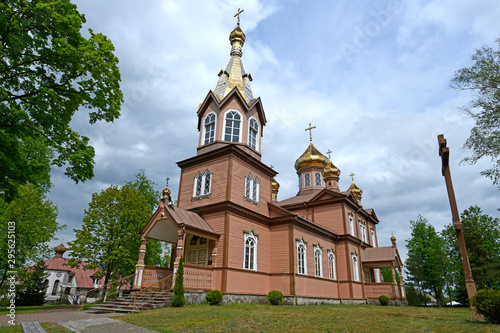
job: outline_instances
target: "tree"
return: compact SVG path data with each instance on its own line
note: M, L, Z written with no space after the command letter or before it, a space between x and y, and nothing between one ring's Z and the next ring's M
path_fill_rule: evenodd
M176 307L182 307L185 305L184 288L183 284L184 278L183 280L184 270L183 263L184 261L182 256L179 261L178 269L177 270L175 280L174 291L174 295L172 298L171 302L171 306Z
M83 37L80 32L86 19L69 0L18 0L0 2L0 167L2 174L0 181L0 190L4 190L7 201L14 199L18 184L32 183L36 184L40 177L48 177L47 163L41 163L44 167L35 171L28 167L30 160L22 149L36 140L49 151L50 165L66 166L65 174L76 182L93 178L94 149L89 144L89 138L80 135L71 128L70 123L76 111L81 107L90 108L89 121L93 125L97 120L114 121L118 116L123 97L120 87L120 74L112 43L103 35L89 30L89 38Z
M71 264L74 268L81 262L77 259L87 259L90 263L83 269L97 269L100 274L105 277L105 284L109 283L112 273L116 277L129 275L133 273L138 259L140 240L139 232L147 222L150 216L150 207L142 193L129 185L122 186L111 186L99 193L94 193L88 208L84 212L83 225L81 229L74 229L76 240L69 242L71 255L75 259L71 260Z
M452 80L452 86L456 89L473 91L474 94L470 105L462 109L468 116L475 120L476 124L472 129L469 137L465 142L464 147L472 150L472 156L464 158L462 162L474 164L480 159L484 157L491 157L493 164L493 168L482 171L481 174L490 178L500 189L500 39L497 39L498 46L497 50L484 46L476 51L472 58L475 63L471 67L458 70L455 74Z
M411 238L406 240L408 252L408 257L406 261L406 271L409 279L419 286L421 291L428 289L433 291L439 306L441 306L443 295L442 291L445 284L445 280L443 270L447 267L446 258L444 251L444 242L439 236L434 227L428 223L427 219L419 215L416 221L410 221L412 230Z
M156 183L148 179L145 174L145 170L141 169L138 174L135 175L135 181L127 181L126 184L138 190L144 197L148 203L150 207L150 212L151 214L158 209L160 197L160 192L155 190L154 187ZM148 239L146 247L145 264L148 265L158 266L162 266L163 261L162 256L163 249L162 248L162 242L151 239Z
M461 214L462 228L472 274L478 290L492 288L500 289L500 219L488 215L483 213L480 207L476 206L471 206ZM458 291L465 291L465 281L454 227L452 223L443 230L442 234L447 246L449 256L452 263L454 282ZM467 294L463 295L458 295L461 300L466 298Z
M393 282L392 273L392 272L391 268L384 268L381 270L382 278L382 282L386 282L391 283ZM395 277L398 284L400 280L400 279L398 270L395 270Z
M37 262L43 259L51 253L53 249L49 247L49 243L54 239L55 233L65 227L58 224L57 219L57 207L49 200L46 197L40 188L34 185L23 185L19 187L19 195L13 200L7 203L0 194L0 250L3 255L0 256L0 285L4 283L7 275L7 271L12 270L9 260L15 260L15 268L22 268L33 262ZM15 251L11 259L8 255L8 248L12 240L15 240ZM14 239L8 235L15 235Z
M45 293L48 285L47 274L45 271L46 267L44 261L41 261L29 269L20 270L19 275L19 283L16 287L16 305L21 306L26 306L43 305L45 297Z

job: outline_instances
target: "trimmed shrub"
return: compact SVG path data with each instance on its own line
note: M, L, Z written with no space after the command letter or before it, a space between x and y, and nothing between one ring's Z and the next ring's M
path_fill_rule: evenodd
M390 304L390 298L384 295L382 295L378 297L378 299L380 303L382 306L386 306Z
M283 295L281 291L277 290L272 290L267 294L267 298L271 304L272 305L280 305L283 301Z
M222 301L223 297L223 293L219 290L211 290L213 291L209 291L206 295L206 298L207 302L211 305L220 305L220 304Z
M184 290L183 281L183 263L184 261L182 256L179 261L179 265L177 271L175 281L174 292L174 296L172 297L171 304L172 307L183 307L185 304Z
M488 289L482 289L475 294L471 299L471 304L476 308L477 312L485 317L485 319L492 323L496 324L500 324L500 290Z

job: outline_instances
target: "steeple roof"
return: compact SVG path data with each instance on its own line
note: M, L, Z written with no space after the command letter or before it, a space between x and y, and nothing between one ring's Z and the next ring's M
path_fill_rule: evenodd
M252 90L250 86L250 81L252 81L252 76L245 71L242 59L242 50L246 37L241 28L238 21L236 28L230 33L229 39L232 46L230 57L225 69L220 71L218 75L219 79L214 90L216 96L219 101L229 94L230 91L236 87L243 96L249 105L254 98Z

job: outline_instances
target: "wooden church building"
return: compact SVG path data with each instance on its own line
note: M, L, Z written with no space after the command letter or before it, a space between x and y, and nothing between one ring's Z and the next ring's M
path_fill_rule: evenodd
M364 209L362 201L362 192L354 182L344 192L339 186L340 170L310 142L303 154L295 162L299 185L297 196L278 201L279 183L274 179L278 172L261 161L261 143L266 117L261 99L254 96L251 86L252 76L246 72L242 60L242 48L246 38L240 26L238 17L238 25L230 34L231 51L228 65L218 73L219 78L214 90L209 92L197 110L199 139L196 155L177 163L181 170L177 205L172 204L168 187L163 190L160 205L142 231L141 245L134 284L135 290L147 288L164 279L173 279L180 257L184 258L184 286L186 290L219 290L228 295L262 296L275 289L282 291L285 296L292 296L298 304L321 300L327 302L365 302L384 294L394 300L405 301L403 280L396 281L395 268L402 277L402 265L394 236L391 247L378 247L376 228L379 221L373 209ZM144 266L144 258L148 238L172 243L173 268ZM392 268L392 282L381 283L381 268Z

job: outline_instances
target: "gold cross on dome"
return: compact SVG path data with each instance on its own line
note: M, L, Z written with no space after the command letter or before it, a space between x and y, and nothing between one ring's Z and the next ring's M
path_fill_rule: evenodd
M239 25L240 21L240 14L245 10L243 9L238 8L238 10L237 14L236 14L233 16L238 18L238 22L237 22Z
M170 179L168 176L166 179L166 185L168 188L168 183Z
M352 171L351 174L348 176L351 176L353 183L354 181L354 177L355 175Z
M330 149L326 152L328 155L329 159L331 159L331 155L332 151Z
M309 131L310 133L309 132L310 136L310 142L312 142L312 129L314 129L317 127L315 126L311 126L311 123L309 123L309 128L306 128L305 131Z

